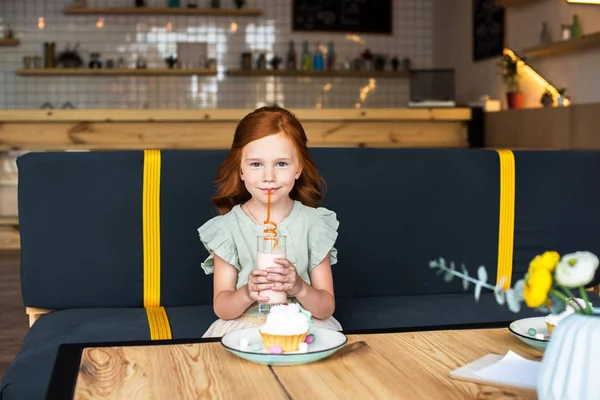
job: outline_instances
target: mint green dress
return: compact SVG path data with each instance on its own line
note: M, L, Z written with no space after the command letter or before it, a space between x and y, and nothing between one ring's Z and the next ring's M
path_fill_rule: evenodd
M310 272L325 259L328 253L331 266L337 263L337 250L334 246L336 240L339 223L334 212L322 207L314 208L306 206L296 200L289 215L278 224L277 233L286 237L286 257L296 268L298 275L310 285ZM247 283L250 272L256 268L257 236L264 234L265 226L254 222L242 209L240 205L236 205L231 211L224 215L212 218L198 229L201 241L210 254L201 265L206 274L212 274L214 270L214 255L216 254L238 270L236 290ZM265 319L264 314L258 312L258 304L254 303L237 319L225 321L219 319L212 324L203 337L219 337L230 331L262 325ZM335 318L331 317L326 320L313 319L314 325L341 331L341 326ZM297 302L295 298L290 298L288 302Z

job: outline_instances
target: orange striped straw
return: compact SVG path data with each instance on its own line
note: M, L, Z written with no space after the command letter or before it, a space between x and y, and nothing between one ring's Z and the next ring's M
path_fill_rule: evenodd
M274 236L272 237L265 237L265 240L274 240L273 247L274 250L277 246L278 242L277 235L278 237L277 230L277 224L270 220L271 197L271 190L269 190L268 193L267 216L266 221L264 221L265 226L266 225L270 225L273 227L264 229L264 233L267 234L271 234Z

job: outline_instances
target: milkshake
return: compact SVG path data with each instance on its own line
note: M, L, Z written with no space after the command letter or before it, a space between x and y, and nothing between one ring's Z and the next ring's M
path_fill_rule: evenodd
M258 236L257 241L257 269L264 270L271 267L283 267L273 261L278 258L285 259L286 255L285 247L286 237L280 236L275 237L271 236ZM264 290L259 292L259 296L268 297L269 301L265 303L259 303L259 311L267 313L269 310L271 305L286 303L287 301L287 294L282 291Z

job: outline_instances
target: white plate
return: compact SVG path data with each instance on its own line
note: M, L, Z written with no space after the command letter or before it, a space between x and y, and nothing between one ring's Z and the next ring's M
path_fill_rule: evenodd
M307 353L291 352L280 354L272 354L265 348L259 332L259 327L254 327L230 332L223 336L221 340L222 345L228 350L237 356L256 363L270 365L292 365L303 364L313 362L327 357L339 350L347 341L347 337L342 333L334 330L323 328L313 327L309 330L309 334L314 334L314 341L308 345ZM240 349L240 343L242 338L246 338L249 342L249 346L244 349ZM251 346L258 343L261 347L259 351L254 351Z
M532 317L530 318L521 319L513 322L509 325L509 330L518 338L525 343L537 349L544 350L549 342L550 335L545 322L545 317ZM536 333L540 333L544 335L544 339L538 339L534 336L530 335L528 331L531 328L535 329Z

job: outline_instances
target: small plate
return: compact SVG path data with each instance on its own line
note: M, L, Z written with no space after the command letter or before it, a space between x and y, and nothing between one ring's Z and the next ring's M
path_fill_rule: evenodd
M513 322L509 325L509 330L518 338L525 343L536 349L544 350L549 342L550 335L545 322L545 317L532 317L530 318L521 319ZM544 335L544 339L538 339L528 333L529 328L535 329L537 333Z
M294 352L279 354L272 354L265 348L259 332L259 327L254 327L230 332L223 336L221 340L222 345L228 350L237 356L256 363L270 365L295 365L313 362L328 357L344 346L347 341L347 337L342 333L334 330L323 328L313 327L309 330L309 334L313 334L315 338L313 342L308 345L308 350L306 353ZM242 350L240 347L240 340L246 338L249 342L249 346ZM259 344L262 348L257 351L252 350L253 344Z

